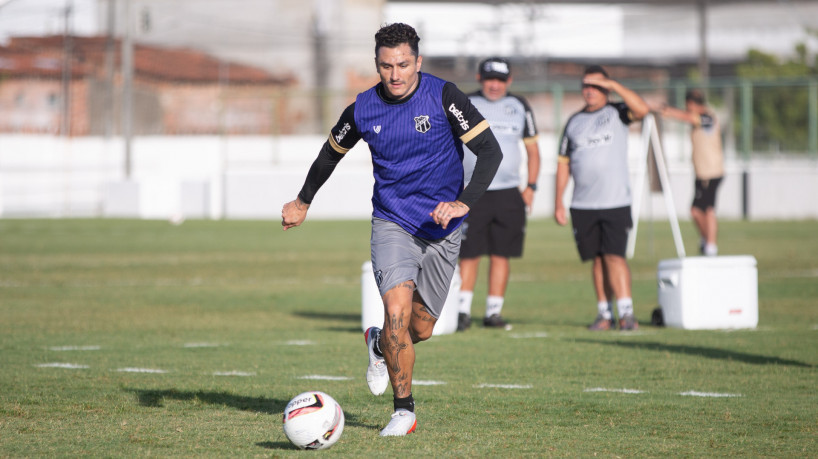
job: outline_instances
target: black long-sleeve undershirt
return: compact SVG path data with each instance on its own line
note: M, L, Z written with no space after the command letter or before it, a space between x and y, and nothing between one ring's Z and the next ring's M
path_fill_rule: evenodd
M320 151L317 157L311 166L306 178L304 185L298 195L298 197L303 203L310 204L318 190L326 181L330 176L339 162L345 155L337 152L329 145L329 141L326 141Z
M490 129L487 129L465 144L469 149L476 154L476 162L473 174L468 184L460 195L458 200L466 205L471 209L488 188L494 177L502 161L503 155L500 146L493 133Z

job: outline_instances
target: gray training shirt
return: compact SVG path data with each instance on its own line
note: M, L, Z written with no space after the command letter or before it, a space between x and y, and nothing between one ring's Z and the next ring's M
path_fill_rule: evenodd
M628 106L623 103L610 103L601 109L594 112L581 111L573 115L567 122L560 145L559 160L569 162L574 185L571 208L582 209L607 209L624 207L631 205L630 179L628 169L628 150L627 143L630 119Z
M496 101L490 101L479 91L468 95L472 103L476 107L489 123L492 131L499 142L503 155L503 159L493 180L487 190L497 190L515 188L521 186L520 171L522 157L520 141L531 142L536 142L538 136L532 112L525 99L510 93ZM466 183L470 182L476 161L476 156L468 148L464 148L464 174Z

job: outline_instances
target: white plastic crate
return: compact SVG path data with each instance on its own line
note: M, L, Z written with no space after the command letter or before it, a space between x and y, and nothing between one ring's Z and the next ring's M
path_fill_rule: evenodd
M658 301L661 308L665 325L669 327L688 329L721 329L754 328L758 325L758 305L757 262L753 256L743 255L741 256L691 257L663 260L659 262L657 275L658 285Z

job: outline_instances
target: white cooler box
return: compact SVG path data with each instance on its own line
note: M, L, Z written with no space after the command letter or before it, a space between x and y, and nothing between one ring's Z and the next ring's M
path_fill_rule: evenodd
M755 328L758 323L758 295L756 259L751 255L738 256L696 257L662 260L658 266L658 301L661 308L665 325L671 327L687 329L720 329Z
M371 261L367 261L362 266L361 282L362 288L362 330L366 330L372 326L383 327L384 321L384 309L382 300L373 275ZM442 312L433 330L433 335L450 334L456 332L459 306L459 296L461 281L458 267L455 271L447 298Z

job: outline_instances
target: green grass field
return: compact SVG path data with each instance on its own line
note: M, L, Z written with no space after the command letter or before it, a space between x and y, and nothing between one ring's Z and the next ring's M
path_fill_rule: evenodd
M414 386L419 423L417 433L401 439L377 437L392 411L391 389L379 399L369 394L363 375L367 361L361 330L361 264L369 258L369 223L307 221L303 227L283 233L276 222L189 221L177 227L161 221L89 220L0 220L0 456L231 457L310 455L291 446L282 432L281 415L287 400L305 390L323 390L339 400L347 415L344 435L327 453L361 457L674 456L817 457L818 445L818 222L723 222L720 248L722 254L753 254L758 260L759 327L755 330L699 331L651 327L650 314L657 304L656 269L659 260L676 256L667 222L643 222L632 268L636 314L642 325L638 333L590 332L585 328L596 313L588 267L578 261L570 231L547 220L530 221L525 259L515 260L503 315L515 326L510 332L473 327L468 332L437 336L417 347L416 381L446 383ZM690 223L682 223L688 253L694 253L696 238ZM479 321L485 294L485 282L476 290L474 312Z

